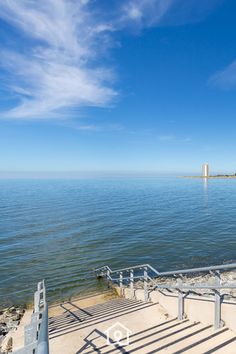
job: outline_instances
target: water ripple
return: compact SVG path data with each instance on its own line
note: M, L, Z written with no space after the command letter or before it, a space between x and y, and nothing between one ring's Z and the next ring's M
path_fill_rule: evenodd
M151 178L121 179L73 180L18 180L0 181L0 303L25 302L31 300L33 290L36 282L44 278L46 279L49 297L52 300L95 289L96 282L92 272L93 268L109 263L112 267L116 267L147 262L152 264L162 271L186 267L202 266L236 259L235 252L236 216L236 180L209 180L207 187L199 180Z

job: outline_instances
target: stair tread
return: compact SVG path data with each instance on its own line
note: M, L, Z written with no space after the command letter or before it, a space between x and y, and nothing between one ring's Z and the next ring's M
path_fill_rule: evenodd
M81 315L81 317L89 317L97 315L112 311L114 311L130 307L140 306L144 304L143 302L124 302L120 303L116 302L117 303L109 303L109 305L102 307L98 307L98 305L92 306L94 307L84 308L77 308L77 310L71 309L64 307L65 311L62 315L58 316L53 316L49 318L49 323L52 322L61 321L65 319L67 319L71 316L76 315Z
M130 344L129 349L131 348L132 344L132 343L136 343L136 346L138 346L142 343L144 343L146 338L146 343L149 339L152 340L157 337L157 333L159 333L159 335L166 333L169 327L173 328L177 328L180 324L177 320L173 319L172 320L168 320L164 322L160 323L155 326L148 328L142 330L142 331L131 334L130 339ZM93 343L99 351L103 351L106 352L109 348L110 347L106 345L106 339L105 341L103 336L97 336L93 341Z
M211 325L205 325L199 322L194 322L187 319L179 321L175 318L169 317L163 307L157 303L146 303L140 300L120 298L115 298L105 302L82 308L70 302L62 304L64 311L60 316L56 316L49 319L50 341L56 341L59 336L66 336L80 343L80 349L76 353L91 354L97 352L104 354L128 353L143 354L153 354L157 353L174 354L209 354L213 353L226 354L236 354L236 335L225 326L216 332ZM107 344L106 330L117 322L119 322L134 331L130 336L130 341L129 345L122 348ZM86 344L86 337L88 341Z
M190 326L195 326L200 327L200 324L193 324L188 321L180 322L176 320L167 321L154 327L148 328L140 332L132 334L130 338L130 345L125 348L131 353L134 352L138 352L142 353L143 351L148 352L153 349L157 348L157 342L159 347L168 344L169 342L182 336L182 333L190 334ZM93 342L97 349L101 353L105 353L109 352L110 346L107 346L105 341L103 337L97 337ZM92 353L91 348L83 352L84 354L88 354ZM119 352L119 349L113 349Z
M73 311L70 309L65 307L65 312L63 315L52 317L50 317L49 322L49 324L63 321L67 320L69 321L71 316L72 317L78 316L80 315L82 319L85 318L94 316L98 315L98 316L103 314L106 313L113 312L127 308L131 307L140 306L144 304L145 303L139 302L126 302L124 303L118 304L120 303L112 304L112 303L105 307L99 308L94 306L94 307L87 309L86 308L74 310Z
M194 328L199 326L199 324L195 324L188 321L185 322L177 322L176 325L166 327L163 331L154 332L152 336L148 336L145 338L140 338L140 341L138 343L132 340L127 350L131 353L138 352L143 352L150 353L154 350L158 348L160 350L168 347L169 343L176 340L180 339L185 333L187 334Z
M205 353L204 354L218 353L219 354L235 354L236 352L236 337L234 334L229 340L224 342L219 345L214 346L213 351L212 350Z
M211 336L215 333L213 329L198 323L193 323L189 321L179 323L179 326L170 328L170 322L165 322L160 327L163 331L151 328L146 329L146 333L134 333L130 338L130 344L122 349L123 350L128 353L152 354L157 353L179 354L180 353L209 354L214 353L231 354L235 354L236 350L236 336L226 328L225 331L220 330L212 339ZM94 347L100 354L108 354L111 352L112 354L121 353L121 349L106 344L106 338L97 336L94 339L92 344L96 347L90 346L81 353L86 354L92 354L94 351ZM173 325L177 323L177 321L172 321ZM200 340L204 340L202 344ZM179 331L177 333L177 327Z
M65 334L71 331L71 329L82 328L89 326L95 325L98 323L111 320L119 317L131 313L135 311L141 311L146 308L155 304L147 303L141 303L135 306L131 306L124 308L124 307L116 311L116 310L112 311L108 313L102 313L97 316L93 316L88 318L83 321L75 320L71 319L71 322L59 324L57 323L50 322L49 329L49 336L52 337L58 333L62 332Z
M186 347L193 343L198 341L208 336L212 333L212 326L208 326L200 325L188 331L188 334L186 330L178 342L178 340L174 341L171 343L169 343L168 350L170 350L173 352L175 352ZM160 353L165 352L165 350L161 350Z
M211 332L208 337L203 338L198 341L196 341L188 346L185 347L178 351L173 352L176 354L184 353L191 354L196 354L196 352L201 353L206 353L206 352L223 343L229 339L233 337L232 332L226 327L216 331L211 331ZM225 353L225 347L222 352L223 353Z

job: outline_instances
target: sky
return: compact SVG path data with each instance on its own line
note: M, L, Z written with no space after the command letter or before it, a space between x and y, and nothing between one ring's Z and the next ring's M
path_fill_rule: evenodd
M33 174L37 175L89 173L174 174L192 174L201 173L201 165L208 161L212 173L236 173L236 167L236 24L236 0L40 0L0 0L0 176Z

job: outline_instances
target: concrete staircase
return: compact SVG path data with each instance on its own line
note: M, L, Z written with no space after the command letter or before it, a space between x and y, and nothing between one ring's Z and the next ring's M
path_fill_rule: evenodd
M167 353L208 354L213 353L232 354L236 354L236 335L226 327L224 327L216 331L209 325L204 325L199 322L192 322L187 319L179 321L175 318L169 316L164 308L158 303L145 302L120 298L111 298L97 295L85 300L81 299L61 304L55 307L50 310L49 329L50 343L50 354L75 354L110 353L114 354L119 353ZM129 336L129 345L123 346L118 346L115 342L116 332L117 328L122 335L118 338L122 343L126 338L126 329L131 332ZM109 339L112 344L107 343L107 330L116 324L116 326L110 329L108 335Z

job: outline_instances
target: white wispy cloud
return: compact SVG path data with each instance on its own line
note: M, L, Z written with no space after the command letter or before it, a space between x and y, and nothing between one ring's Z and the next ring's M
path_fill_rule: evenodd
M131 25L129 24L137 25L142 27L151 26L158 24L163 17L168 11L176 0L164 0L166 1L158 0L130 0L125 2L121 9L123 13L119 19L120 23L124 25L126 24Z
M232 62L232 63L222 70L217 72L210 78L208 83L211 85L224 89L231 89L236 88L236 60Z
M30 0L1 0L0 5L1 17L23 32L25 36L33 40L24 51L2 49L0 61L2 67L8 71L8 85L21 101L17 106L6 112L1 116L16 118L32 118L37 117L46 118L65 113L70 114L76 107L85 106L105 106L116 96L116 92L110 86L113 81L113 73L105 67L92 64L96 57L95 53L99 53L99 42L103 43L103 33L107 29L103 27L98 28L87 10L87 0L42 0L38 1Z
M92 106L103 107L111 104L114 100L118 93L114 87L114 72L105 64L100 64L104 58L104 54L113 44L113 36L114 32L123 30L130 26L134 26L140 29L153 26L191 22L206 14L212 6L222 0L210 0L206 2L197 0L111 0L105 11L98 11L101 3L95 0L0 0L0 17L17 30L22 40L22 47L19 42L14 45L7 45L7 41L2 42L2 47L0 51L0 66L7 72L1 85L12 95L14 102L12 108L0 114L2 118L26 119L64 117L75 116L81 107Z
M158 140L162 142L171 142L186 143L190 142L193 140L189 137L182 137L176 136L172 134L167 134L165 135L160 135L158 136Z
M90 133L91 132L106 132L117 131L121 131L125 128L120 124L114 123L102 123L98 124L92 123L94 124L85 124L81 119L79 122L72 119L70 120L63 120L59 122L59 125L63 126L66 128L70 128L74 130L77 130L86 132Z
M158 138L159 142L160 141L166 142L175 140L175 136L173 135L159 135Z
M139 26L140 28L153 26L178 25L200 21L222 2L222 0L210 0L206 1L192 0L126 0L121 8L122 12L118 22L124 26L127 25Z

